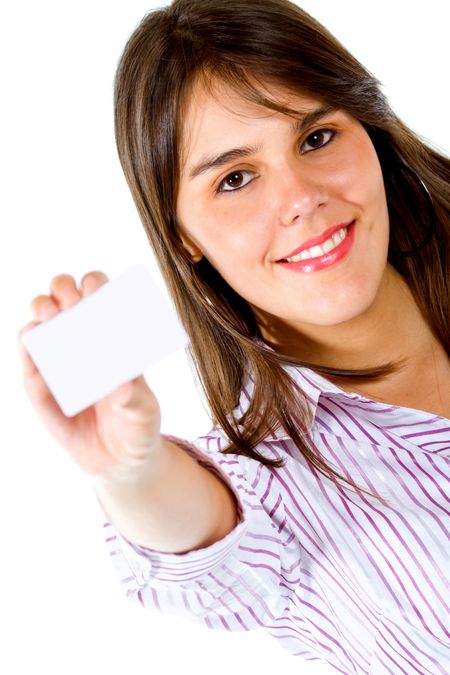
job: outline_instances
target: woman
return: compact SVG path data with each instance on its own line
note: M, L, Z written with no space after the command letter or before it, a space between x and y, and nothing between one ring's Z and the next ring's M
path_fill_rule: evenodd
M286 0L176 0L170 7L147 15L128 41L118 67L115 91L116 138L121 162L145 228L191 343L191 354L211 410L214 429L193 444L160 434L159 404L141 376L69 421L62 415L28 356L22 350L26 390L47 427L95 481L96 494L107 516L105 536L126 593L150 609L181 612L213 629L242 630L263 627L294 655L325 661L340 673L445 673L450 671L447 463L450 449L449 216L449 160L425 144L397 118L380 91L379 84L318 22ZM39 296L32 302L39 323L75 303L107 280L103 273L89 273L77 288L73 278L64 274L52 280L50 296Z

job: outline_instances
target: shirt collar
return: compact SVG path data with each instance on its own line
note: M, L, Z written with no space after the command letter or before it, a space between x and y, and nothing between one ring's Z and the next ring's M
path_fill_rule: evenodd
M288 366L283 366L284 369L298 385L303 395L304 400L311 413L311 420L305 432L309 434L314 425L318 405L320 397L328 395L342 397L354 400L368 400L358 394L345 391L317 372L309 368L297 366ZM254 390L254 380L248 371L241 393L239 403L235 411L235 415L238 419L245 413L249 406ZM276 440L289 439L290 435L281 425L268 436L268 440ZM266 349L272 350L268 345L258 338L257 342Z

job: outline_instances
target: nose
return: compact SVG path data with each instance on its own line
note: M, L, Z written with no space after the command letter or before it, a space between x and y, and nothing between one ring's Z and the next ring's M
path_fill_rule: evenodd
M315 177L300 174L298 169L292 168L284 174L284 179L280 185L279 200L279 219L280 225L287 227L298 223L304 221L312 220L318 208L322 206L326 203L325 191L324 186L319 183Z

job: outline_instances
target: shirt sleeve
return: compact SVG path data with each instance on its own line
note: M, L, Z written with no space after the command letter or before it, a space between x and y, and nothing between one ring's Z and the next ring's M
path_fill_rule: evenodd
M227 536L208 547L179 554L162 552L137 545L126 539L108 520L103 524L106 545L116 573L126 596L150 610L178 615L203 624L208 628L235 631L249 630L267 625L286 610L287 598L282 593L280 572L282 547L278 526L272 519L246 477L246 465L253 460L237 455L220 453L223 436L211 434L198 439L192 444L176 438L168 437L202 465L220 477L234 493L238 507L238 524ZM100 506L103 521L107 518ZM259 463L265 470L271 469Z

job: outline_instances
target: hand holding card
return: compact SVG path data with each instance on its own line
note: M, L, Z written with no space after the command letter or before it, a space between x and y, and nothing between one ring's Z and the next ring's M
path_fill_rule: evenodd
M88 294L77 289L71 276L65 289L78 294L80 301L64 309L64 292L61 297L51 296L55 308L51 316L30 330L21 331L19 348L23 359L25 388L38 413L54 437L65 446L87 473L96 473L117 463L139 463L159 437L160 412L158 403L141 374L150 365L187 344L187 337L170 304L166 301L144 266L135 266L115 280L105 283L96 281ZM129 389L129 400L125 406L117 406L118 394L121 386Z
M138 265L106 284L74 306L62 312L23 335L22 340L56 400L66 416L73 416L110 393L121 384L138 376L150 365L186 345L187 337L172 308L164 298L144 265Z

